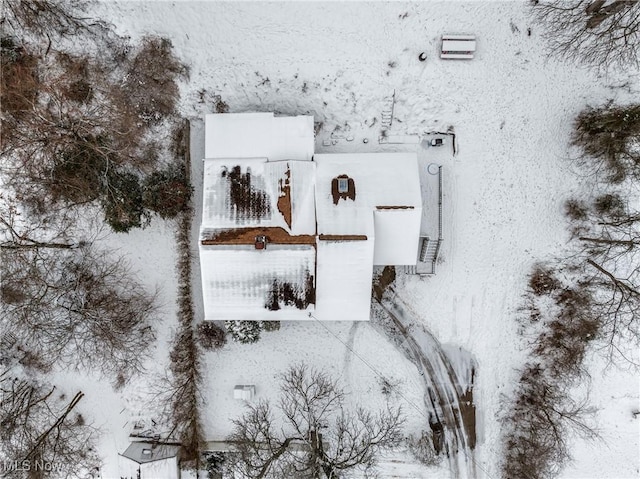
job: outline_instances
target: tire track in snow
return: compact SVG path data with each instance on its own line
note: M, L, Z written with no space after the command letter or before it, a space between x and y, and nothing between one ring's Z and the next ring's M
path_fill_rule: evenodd
M380 302L374 302L374 308L386 318L385 324L373 324L385 328L385 333L392 338L397 348L419 369L425 384L426 393L424 399L427 410L431 411L429 419L429 426L433 432L434 444L437 450L447 455L452 476L456 478L468 477L473 478L477 477L474 455L476 438L475 431L475 408L472 397L473 383L475 376L475 364L470 355L461 354L453 359L458 359L458 372L452 362L452 357L445 352L438 340L422 327L418 326L420 322L408 315L392 294L384 296Z

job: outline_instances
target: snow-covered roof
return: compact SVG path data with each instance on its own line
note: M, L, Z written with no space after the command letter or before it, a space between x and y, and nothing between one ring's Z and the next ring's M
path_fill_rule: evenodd
M314 175L315 163L305 161L269 161L265 158L251 158L247 159L204 159L203 197L203 213L201 226L203 230L244 227L267 226L281 227L294 234L315 234Z
M292 217L291 234L297 235L302 234L315 234L316 230L315 197L315 170L316 166L315 162L291 161L286 162L290 170Z
M254 245L200 245L200 257L205 315L207 320L295 320L308 319L308 313L314 310L313 298L314 292L316 253L314 245L290 245L268 244L266 250L256 250Z
M180 447L176 445L156 444L145 442L132 442L126 450L120 455L119 462L119 474L121 478L130 479L154 479L158 478L169 479L178 479L180 476L177 455Z
M471 39L444 39L442 43L442 52L472 52L476 50L476 44L475 40Z
M276 117L272 112L264 113L210 114L205 116L205 158L241 158L264 157L270 160L311 160L314 152L314 125L312 116Z
M411 209L376 209L373 214L375 231L374 265L415 265L419 247L420 230L422 217L421 207Z
M271 114L261 114L208 115L206 125L206 156L204 163L203 209L201 229L200 256L205 315L207 320L306 320L312 317L323 320L369 320L373 265L416 264L422 214L422 202L416 153L317 154L312 158L313 148L306 151L302 140L314 134L312 117L276 118ZM253 132L253 138L244 134L245 130ZM262 248L262 238L266 238L266 248Z
M367 321L370 317L370 311L374 248L374 241L370 238L366 240L319 240L317 248L318 259L317 266L316 301L316 311L314 315L318 320L357 321Z
M335 235L346 235L361 234L375 238L375 250L373 264L380 265L416 264L422 208L417 157L411 153L362 153L358 154L318 154L313 158L316 163L316 210L318 234ZM353 180L353 196L336 197L335 180L341 176Z

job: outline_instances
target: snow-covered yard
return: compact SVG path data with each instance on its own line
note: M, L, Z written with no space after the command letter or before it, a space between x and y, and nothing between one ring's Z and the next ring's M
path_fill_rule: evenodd
M192 120L192 156L196 230L201 198L201 159L204 155L202 115L213 111L213 95L220 95L232 112L273 111L283 114L312 114L322 125L316 139L316 152L406 151L418 147L421 162L443 165L443 242L436 276L422 277L400 274L396 287L398 299L443 344L470 352L477 364L474 397L476 403L478 442L475 455L477 477L499 478L501 397L512 393L516 370L522 363L528 344L518 335L517 317L531 264L560 253L569 238L562 214L563 201L580 182L566 159L572 118L588 104L599 104L612 97L622 101L640 93L638 72L603 75L548 57L538 26L532 23L526 2L426 2L418 3L304 2L272 3L196 2L108 2L97 5L94 14L113 22L120 33L137 37L151 32L171 38L177 54L191 67L191 78L183 85L182 112ZM395 347L367 323L284 323L279 331L265 334L256 345L228 344L223 350L205 354L204 423L207 440L221 440L230 430L230 420L241 412L241 403L233 399L234 384L255 384L258 396L271 399L276 392L274 376L292 362L303 361L329 370L342 380L359 403L372 406L382 399L376 371L399 381L400 401L409 417L408 432L419 432L425 425L422 381L416 368ZM589 361L593 405L602 409L596 416L604 443L575 440L574 461L561 475L565 477L638 477L638 420L630 412L638 407L640 381L631 371L605 368L596 356ZM145 230L109 239L124 249L148 283L159 286L163 304L162 329L153 370L160 374L167 363L167 339L175 323L174 225L155 223ZM76 376L67 379L86 392L85 409L103 431L101 453L106 457L102 477L117 477L117 456L126 446L127 422L142 411L136 409L145 381L116 393ZM454 127L458 151L408 144L379 144L380 123L395 90L395 103L392 135L419 135ZM437 58L439 35L458 32L476 34L479 48L473 61L443 61ZM447 469L428 470L408 463L384 463L386 478L450 477ZM203 315L197 270L193 281L197 314ZM630 77L634 90L616 88ZM425 63L417 60L421 51L428 53ZM195 230L193 252L197 251Z

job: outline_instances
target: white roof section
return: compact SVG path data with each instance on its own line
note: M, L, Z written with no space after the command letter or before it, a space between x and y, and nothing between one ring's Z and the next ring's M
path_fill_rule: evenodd
M247 159L204 159L203 197L203 212L201 230L210 230L249 227L281 227L295 235L306 234L315 234L315 208L314 187L315 163L304 161L286 161L270 162L263 158L251 158ZM288 195L291 213L291 228L279 207L278 198Z
M422 208L422 204L417 157L416 153L363 153L361 154L318 154L313 158L317 164L316 171L316 210L318 234L335 235L344 235L365 234L371 239L375 238L376 246L373 264L416 264ZM355 199L339 199L336 205L332 191L332 181L340 175L346 175L353 180L355 187ZM390 211L401 211L405 214L383 214ZM401 236L412 236L397 243ZM374 211L382 211L379 215L374 215ZM403 251L402 247L409 248Z
M443 52L449 52L453 53L462 52L474 52L476 49L476 44L475 40L443 40L442 44L442 48Z
M422 215L421 209L383 209L374 211L375 238L374 265L415 265L419 247L421 219Z
M177 458L175 457L153 462L140 464L120 455L119 462L119 477L123 479L180 479L180 473Z
M316 162L294 161L287 162L290 171L292 215L291 234L296 235L307 234L312 235L316 234L315 189Z
M304 291L309 281L313 281L315 274L316 251L313 245L286 245L268 244L266 250L256 250L253 245L218 245L200 246L200 258L205 316L206 320L309 320L308 313L314 311L314 304L309 304L303 309L298 309L295 305L280 303L280 309L274 311L267 309L274 283L281 285L287 282L300 298L304 298Z
M314 315L318 320L329 321L366 321L370 319L370 314L373 265L374 242L371 238L366 240L334 241L319 240L317 248L317 254L316 311Z
M240 158L263 157L273 160L281 160L292 159L309 161L313 157L314 149L314 122L312 116L276 117L272 112L260 113L208 114L205 118L205 158Z

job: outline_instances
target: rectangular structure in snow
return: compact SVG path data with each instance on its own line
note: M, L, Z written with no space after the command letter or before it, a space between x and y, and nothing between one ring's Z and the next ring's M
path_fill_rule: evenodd
M441 59L473 59L476 48L476 41L474 35L442 35Z

